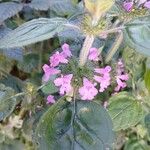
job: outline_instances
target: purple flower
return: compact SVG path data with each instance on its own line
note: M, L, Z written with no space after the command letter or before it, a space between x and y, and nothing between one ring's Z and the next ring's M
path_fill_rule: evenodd
M71 74L67 75L63 76L65 75L61 75L61 77L55 79L54 82L55 86L60 87L60 94L63 95L66 93L67 95L72 89L71 82L73 75L74 74Z
M150 10L150 1L147 1L144 5L144 7L149 8Z
M49 66L46 64L42 67L44 72L43 81L47 82L52 75L55 75L61 72L61 71Z
M99 56L98 49L96 48L91 48L89 54L88 59L94 61L98 61L99 60Z
M57 51L56 53L51 56L49 62L50 60L50 65L51 67L55 67L59 65L60 63L64 63L64 64L68 63L68 60L62 55L64 54L62 54Z
M133 6L134 3L132 2L124 2L123 4L123 8L128 12L130 12L132 10Z
M55 101L54 96L50 95L47 97L47 104L51 104L55 103Z
M62 46L62 50L63 50L61 53L65 58L73 56L72 55L72 54L70 50L70 48L68 44L64 43Z
M94 87L97 85L94 84L86 78L83 78L83 87L79 88L79 94L81 95L81 99L84 100L90 100L94 99L94 97L98 94L98 90Z
M116 76L117 86L115 89L116 93L117 92L126 87L127 85L125 81L127 81L129 78L128 74L123 74L125 75L120 75Z
M110 76L103 75L105 76L101 77L102 76L96 76L95 74L94 78L99 84L100 82L100 87L99 92L103 92L106 90L104 89L108 89L107 88L110 84L110 78L111 80Z
M60 54L58 51L51 56L49 62L50 60L50 66L52 67L56 67L61 63L65 64L69 62L68 61L67 58L72 56L68 43L67 45L66 43L62 45L62 50L63 50Z
M94 79L99 83L100 83L100 87L99 92L104 92L105 90L110 84L111 77L110 76L111 67L109 66L104 67L106 68L101 68L95 69L95 72L101 75L94 75Z
M95 71L96 73L103 74L103 75L107 74L111 71L111 67L109 66L104 67L106 68L96 68Z

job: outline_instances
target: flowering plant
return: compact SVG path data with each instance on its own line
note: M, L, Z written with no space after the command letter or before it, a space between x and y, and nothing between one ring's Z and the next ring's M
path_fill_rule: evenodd
M3 18L3 9L0 9L0 32L0 49L2 49L2 57L5 61L1 70L0 91L0 119L2 123L0 126L0 133L3 137L0 147L3 149L9 145L3 140L7 137L11 141L18 140L26 141L21 143L27 149L54 150L109 150L114 149L118 150L122 149L127 150L144 147L144 150L148 148L150 125L150 61L150 16L149 12L150 8L150 0L84 0L80 1L76 0L61 0L63 1L47 0L42 1L36 0L26 1L0 3L0 8L15 8ZM38 14L50 17L46 18L41 17L27 22L20 25L21 15L28 16L31 20L32 16L27 15L29 10L36 14L38 10L45 11ZM18 27L12 30L5 27L11 23L4 20L13 16L17 13L19 13L16 17L9 19L18 22ZM13 65L13 69L5 70L3 66L7 64ZM35 44L38 54L34 51L30 54L30 50L35 48L30 44ZM15 59L18 61L7 59L11 50L11 59ZM8 75L14 73L15 77L9 79ZM23 46L27 46L24 49L29 51L23 54ZM15 82L13 86L8 84L8 81ZM21 91L15 90L14 85ZM14 72L15 68L19 73ZM7 82L3 79L7 77ZM8 130L8 135L4 132ZM32 131L31 135L27 134ZM19 14L20 18L16 18ZM19 56L21 52L21 59ZM15 131L18 133L16 136ZM37 43L41 41L45 42Z

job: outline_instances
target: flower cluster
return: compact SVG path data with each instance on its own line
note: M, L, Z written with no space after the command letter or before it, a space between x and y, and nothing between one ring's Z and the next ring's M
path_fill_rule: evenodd
M134 0L130 0L129 2L129 0L125 0L123 4L124 9L128 12L131 12L136 4L138 7L143 6L141 7L148 8L149 10L150 6L150 1L146 0L140 0L136 3L134 3Z
M68 62L68 58L70 58L72 56L69 45L65 43L65 44L62 45L62 51L61 53L57 51L51 56L49 60L50 64L44 64L43 69L44 72L43 81L47 82L53 75L57 75L60 74L60 77L56 78L54 81L55 86L59 87L59 91L60 95L66 95L70 93L73 89L71 82L73 78L73 74L69 74L65 75L61 74L61 72L58 68L60 63L61 64L67 64ZM98 94L98 90L95 88L96 84L84 77L83 80L83 86L79 88L79 93L81 97L82 100L91 100ZM89 54L88 59L92 61L99 61L99 54L97 49L95 48L91 48ZM53 103L55 102L54 97L55 96L49 95L47 98L47 103ZM101 80L101 86L104 86L104 87L101 88L108 88L106 87L110 84L105 85L105 87Z
M51 56L49 60L50 64L44 64L43 69L44 72L43 81L46 82L51 79L52 75L57 75L57 77L53 81L56 87L58 87L60 95L70 95L70 93L73 93L73 84L77 77L75 77L72 72L72 74L63 74L59 69L59 65L62 64L66 64L70 61L68 60L72 55L69 45L65 43L62 47L62 52L56 52ZM111 84L111 72L112 68L109 66L105 66L107 67L100 68L98 67L94 69L93 75L93 79L87 79L89 78L84 76L82 77L83 79L81 84L80 82L80 87L78 87L78 92L81 98L81 100L93 100L97 94L105 91ZM121 60L119 60L117 69L117 73L116 78L117 86L114 91L118 91L126 87L126 82L128 79L128 75L124 73L124 66ZM95 61L96 62L101 60L100 55L97 48L91 48L89 51L88 59L91 61ZM47 104L54 103L55 103L55 101L54 96L50 95L47 98Z
M43 67L43 69L44 73L45 73L43 77L43 81L47 82L53 74L54 75L55 75L60 73L61 71L54 67L58 67L60 63L66 64L67 62L68 64L68 59L66 59L72 56L72 55L68 44L64 43L66 44L62 45L62 50L63 50L60 54L59 51L55 52L50 58L49 60L50 64L50 65L45 64Z

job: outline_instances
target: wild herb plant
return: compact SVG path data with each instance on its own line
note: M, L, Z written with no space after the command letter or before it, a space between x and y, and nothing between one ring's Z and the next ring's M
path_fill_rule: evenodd
M150 4L149 0L79 0L16 0L12 1L2 1L0 4L0 106L0 149L18 150L22 149L59 150L107 150L114 149L118 150L122 149L127 150L135 149L148 150L150 139L149 135L150 131L150 27L150 13L149 15Z

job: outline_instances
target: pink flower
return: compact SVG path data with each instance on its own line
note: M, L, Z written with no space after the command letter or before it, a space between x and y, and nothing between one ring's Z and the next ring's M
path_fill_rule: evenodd
M55 101L54 96L50 95L47 97L47 104L51 104L52 102L52 104L56 102Z
M52 67L52 68L46 64L42 67L44 72L43 81L47 82L52 75L56 75L56 74L60 73L60 70L58 70Z
M117 72L116 79L117 83L117 87L115 89L116 93L117 92L126 87L127 86L126 82L129 78L128 74L126 73L124 73L124 65L121 59L118 61L117 71L115 72Z
M84 100L90 100L94 99L94 97L98 94L98 90L94 87L97 85L95 85L90 81L86 78L83 78L83 87L79 88L79 94L81 95L81 99Z
M130 12L132 10L133 6L134 3L132 2L124 2L123 4L123 8L128 12Z
M62 45L62 49L63 51L61 53L65 58L73 56L72 55L72 53L71 53L69 45L65 43L65 44Z
M110 84L111 77L110 76L111 67L109 66L104 67L106 68L101 68L95 69L96 74L97 73L101 75L100 76L96 75L94 75L94 79L99 83L100 83L100 87L99 92L104 92Z
M101 74L106 75L111 71L111 67L109 66L104 67L106 68L97 68L96 67L95 72Z
M118 62L117 66L117 70L116 71L118 75L122 74L123 71L124 73L124 65L122 59L119 59Z
M49 62L50 60L50 65L51 67L55 67L59 65L60 63L64 63L64 64L68 63L68 60L62 55L64 54L62 54L57 51L56 53L51 56Z
M100 87L99 92L103 92L106 90L104 89L108 89L107 88L110 84L110 77L108 76L102 76L104 77L96 76L95 74L94 78L96 81L100 83Z
M118 85L117 86L115 89L116 93L117 92L126 87L127 85L125 81L127 81L129 79L128 74L124 74L126 75L120 75L116 76L116 80Z
M98 61L99 59L98 49L94 48L91 48L89 54L88 59L94 61Z
M67 58L72 56L68 43L67 45L66 43L62 45L62 50L63 50L60 54L58 51L50 57L50 61L49 59L51 67L55 67L59 65L61 63L65 64L69 62L68 61Z
M149 8L150 8L150 1L147 1L144 5L144 7Z
M55 86L60 87L60 94L63 95L66 93L67 95L72 89L71 82L73 75L74 74L71 74L67 75L63 76L65 75L61 75L61 77L60 78L56 78L54 81Z

